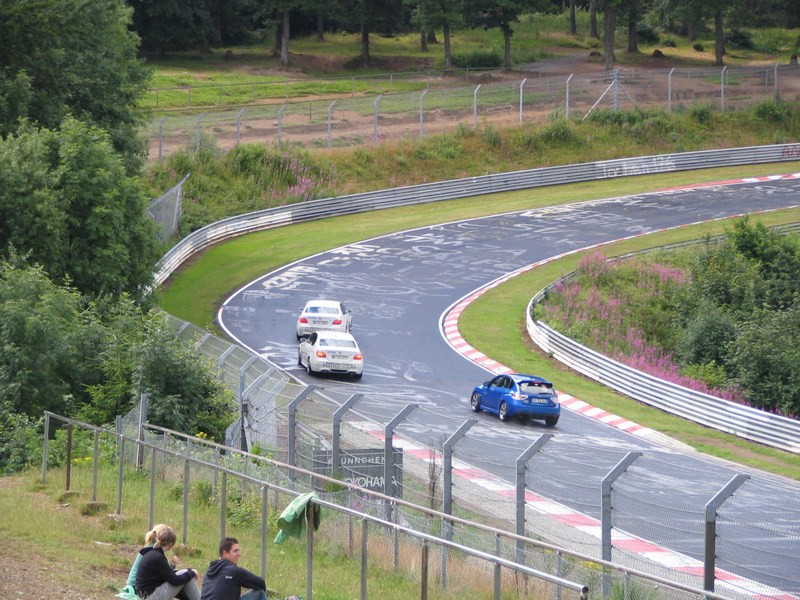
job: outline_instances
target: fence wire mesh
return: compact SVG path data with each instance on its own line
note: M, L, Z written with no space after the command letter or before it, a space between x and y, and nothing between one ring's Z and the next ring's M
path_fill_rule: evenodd
M582 118L594 110L660 109L680 112L701 104L720 111L745 109L765 100L778 99L793 101L800 97L800 68L796 65L776 64L771 66L643 70L630 69L553 77L540 77L534 72L492 72L468 79L417 74L417 89L401 91L394 86L376 86L371 94L314 95L311 99L265 96L267 87L252 86L252 100L233 108L222 107L224 94L220 93L217 106L198 107L188 112L171 112L154 120L145 131L151 142L150 157L160 159L182 148L197 149L210 137L218 147L229 149L241 143L288 144L311 148L358 145L451 132L460 126L505 127L517 124L543 122L555 113ZM407 75L406 81L414 81L414 75Z
M515 491L521 484L525 492L524 535L580 555L600 558L601 490L604 477L628 454L625 450L568 434L552 437L531 456L518 479L518 464L503 464L496 458L504 440L494 430L477 424L452 447L451 488L445 489L444 452L446 440L464 421L453 417L451 431L441 431L430 445L415 441L430 423L429 409L419 406L391 431L394 465L389 494L411 503L514 533L519 512ZM388 490L384 481L387 416L364 398L338 417L338 437L333 425L341 405L318 390L300 385L267 361L175 318L173 325L181 338L208 357L238 400L248 405L244 428L247 447L264 456L329 478L333 473L333 452L339 452L340 479L380 493ZM643 453L614 481L611 496L612 559L617 564L686 586L702 587L706 505L736 472L732 471L699 471L687 479L686 465L675 466L668 452ZM764 509L763 494L798 498L785 483L776 479L769 490L748 481L719 509L716 543L720 584L732 598L748 598L755 587L768 595L781 588L786 594L800 593L800 553L796 552L800 530L800 501L777 507L770 521L784 526L764 528L759 517ZM236 453L222 454L201 440L176 440L145 428L145 440L184 457L194 457L291 490L313 490L355 509L421 531L445 535L457 543L512 560L520 556L516 541L458 524L453 527L402 506L387 511L387 504L364 493L341 490L315 476L300 477L272 464L246 459ZM597 577L621 593L654 590L653 583L622 573L610 575L591 567L581 577ZM529 566L558 563L565 572L581 568L549 549L523 543L522 555ZM121 420L122 431L136 438L141 416L138 406ZM241 422L231 426L226 444L240 449ZM164 458L159 471L180 474L183 466ZM751 564L754 547L769 567L758 569ZM567 512L582 516L581 527L561 517ZM675 598L684 597L682 590L665 591L662 583L659 592ZM126 447L126 459L136 461L135 448ZM680 495L661 493L667 489L682 490ZM290 436L296 452L290 457ZM395 402L390 396L379 404Z

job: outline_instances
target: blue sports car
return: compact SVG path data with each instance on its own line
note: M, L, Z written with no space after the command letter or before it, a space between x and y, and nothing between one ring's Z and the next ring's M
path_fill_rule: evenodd
M501 374L473 389L470 402L473 412L484 411L499 415L500 420L505 421L515 416L531 419L543 419L548 427L555 426L559 419L561 407L552 383L539 377L525 374Z

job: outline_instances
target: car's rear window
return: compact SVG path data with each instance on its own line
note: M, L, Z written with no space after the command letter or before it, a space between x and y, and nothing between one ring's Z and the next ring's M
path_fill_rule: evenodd
M319 340L319 346L333 347L352 348L356 348L355 342L350 340L346 340L324 339L324 338Z
M340 313L337 308L329 307L311 306L306 309L306 312L316 314L336 315Z
M536 382L522 382L518 385L521 392L532 394L537 393L552 392L552 387L542 383Z

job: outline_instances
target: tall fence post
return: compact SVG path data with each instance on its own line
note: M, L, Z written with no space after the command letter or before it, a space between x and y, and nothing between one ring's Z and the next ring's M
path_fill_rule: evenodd
M159 121L158 130L158 160L160 161L163 156L163 125L167 118L168 117L164 117Z
M283 114L287 106L288 105L282 105L277 112L277 142L280 147L282 140L282 122Z
M524 78L520 84L519 103L519 120L520 126L523 122L523 113L524 91L524 86L528 78Z
M724 113L725 107L725 77L727 69L727 66L722 68L720 76L720 111Z
M135 467L138 471L143 465L143 448L141 444L145 438L145 428L147 421L149 395L143 392L140 396L140 403L137 433L137 444L136 448Z
M428 88L420 94L419 103L419 134L421 140L424 136L424 98L428 91Z
M336 99L329 104L327 112L327 147L331 149L332 141L332 123L333 109L336 103Z
M737 474L712 498L708 502L705 507L705 529L704 552L704 587L706 591L714 592L715 584L716 540L716 519L718 509L735 491L749 479L748 475Z
M379 112L379 105L382 95L378 95L373 104L374 108L374 141L377 142L379 138L378 132Z
M267 568L267 548L268 546L267 539L269 523L269 516L268 495L269 489L266 485L262 485L261 528L261 569L260 573L262 578L266 578Z
M119 441L118 473L117 492L117 498L116 515L121 515L121 510L123 490L124 461L125 455L125 437L120 433L118 437Z
M570 88L571 80L575 74L570 74L566 81L565 105L565 117L569 119L570 111Z
M453 450L455 446L478 421L475 419L468 419L444 442L443 449L443 511L445 514L452 515L452 500L453 496L452 489L452 466ZM441 550L441 586L444 590L447 586L447 562L448 550L447 546L442 545ZM442 537L448 541L452 539L452 522L444 518L442 525Z
M601 548L603 560L611 562L612 548L612 542L611 538L612 528L612 490L613 484L627 469L630 465L643 454L639 451L633 451L627 453L607 475L603 479L601 483ZM606 572L603 578L603 598L608 596L610 585Z
M774 98L777 102L780 98L778 79L778 72L779 62L774 65L773 88L774 86Z
M201 148L201 124L203 120L207 115L207 113L202 113L198 118L196 124L196 146L195 151L198 152Z
M241 121L241 117L245 112L247 108L243 108L237 113L236 120L236 148L240 145Z
M339 478L341 467L340 451L341 433L341 420L343 415L364 396L361 394L354 394L343 403L334 413L332 419L332 434L331 473L333 478Z
M297 429L296 414L298 405L317 389L317 385L310 385L300 392L288 405L288 452L287 463L292 466L298 466L296 463L296 445ZM294 470L290 470L288 474L290 481L296 481L296 474Z
M93 433L93 459L92 463L93 467L92 472L92 503L97 501L98 462L99 454L99 429L95 429Z
M672 76L675 70L674 66L669 72L668 76L667 105L668 113L672 113Z
M408 414L419 406L416 404L407 404L385 427L384 431L385 441L384 450L385 454L384 459L384 489L383 493L387 496L394 496L393 473L394 460L393 447L393 438L394 432L398 424L404 420ZM392 508L391 502L387 501L386 506L386 520L391 520Z
M526 485L525 481L528 461L548 442L552 439L553 433L546 433L539 436L516 460L516 473L517 477L516 484L516 534L520 536L526 536L525 525L525 512L526 504L525 497ZM521 564L524 564L525 549L525 543L521 540L516 540L516 561Z
M480 89L482 84L480 84L473 90L473 129L478 127L477 126L478 99L478 93Z
M43 443L42 466L42 471L41 484L46 485L46 478L49 465L49 442L50 420L50 413L45 412L44 424Z

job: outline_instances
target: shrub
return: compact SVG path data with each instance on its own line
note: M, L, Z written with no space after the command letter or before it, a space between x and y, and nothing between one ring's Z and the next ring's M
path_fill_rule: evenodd
M704 48L703 44L699 42L695 42L692 46L693 49L698 52L703 52Z
M667 38L662 42L662 46L667 47L673 48L677 47L677 46L676 42L672 39L671 38Z
M659 35L658 31L647 23L640 23L637 25L638 41L645 44L656 45L659 43Z
M752 36L749 32L736 28L734 28L726 31L725 40L725 45L738 49L753 49L754 46Z
M759 120L775 123L782 123L788 121L790 114L789 106L786 102L775 100L765 100L756 105L754 112Z
M454 66L460 68L493 68L502 66L502 57L496 50L482 50L478 49L468 53L454 54L452 60Z
M567 119L559 119L543 127L541 134L542 141L552 143L569 143L575 139L575 135L572 127Z
M689 114L692 119L699 124L708 125L712 122L713 109L711 105L707 103L695 104L689 108Z

